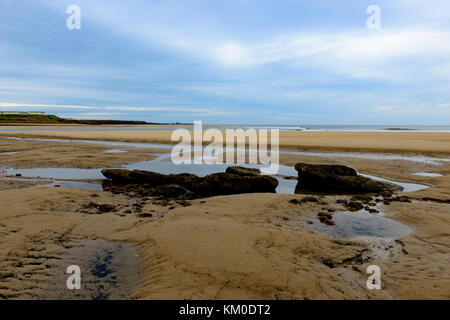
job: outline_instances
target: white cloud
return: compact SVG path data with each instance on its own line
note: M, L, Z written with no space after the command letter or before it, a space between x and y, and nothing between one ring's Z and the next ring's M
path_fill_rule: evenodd
M34 104L18 103L0 102L0 108L11 109L32 108L49 108L70 109L100 109L97 107L86 106L78 105L63 105L41 104Z
M122 117L122 114L118 113L100 112L89 112L87 113L68 114L64 114L62 117L66 118L79 119L109 119L114 118L111 116L120 116L115 118L120 118L124 120L126 120L126 119Z
M424 102L420 103L410 103L391 105L382 105L374 107L372 111L379 112L383 112L381 113L387 112L390 114L404 114L409 115L414 113L425 114L430 114L448 116L450 115L450 103L435 103Z
M170 106L164 107L156 107L122 106L97 106L75 105L64 105L42 104L14 103L10 102L0 102L0 108L9 109L23 109L30 108L37 109L35 108L50 109L91 109L113 111L133 111L137 112L142 111L173 112L177 112L189 114L190 113L205 113L218 114L222 112L218 110L213 108L195 108ZM94 113L82 113L85 115L114 115L118 113L100 112L96 112Z
M448 61L450 54L450 31L429 25L415 25L414 27L390 29L384 28L378 31L363 29L357 32L337 31L298 33L287 34L281 31L276 35L261 37L256 41L242 40L239 34L230 34L213 24L208 28L200 22L183 19L182 11L190 4L173 2L166 6L159 3L148 3L137 11L127 5L108 5L91 5L87 3L83 5L93 21L107 30L151 48L155 48L182 55L198 58L225 68L250 68L281 61L286 62L292 68L314 68L357 78L396 78L402 80L409 80L409 73L423 61L419 59L407 67L399 66L391 60L427 55L434 61ZM443 5L430 9L430 5L415 1L414 6L405 1L395 9L401 12L412 11L416 14L424 11L439 12L445 16L448 12L449 5ZM179 18L176 24L168 23L166 19L174 19ZM62 6L56 1L51 1L53 7ZM132 10L128 15L123 15L124 10Z
M112 107L104 107L105 110L110 110L131 111L176 111L190 113L203 113L213 112L217 111L213 109L201 108L196 108L174 107L142 107L122 106L116 106Z
M416 72L419 67L425 75L429 70L431 77L433 69L442 70L438 65L442 64L448 66L450 54L450 32L446 31L409 29L405 30L383 30L376 32L367 32L334 34L298 35L284 36L277 40L260 43L250 44L237 43L220 45L209 53L209 57L222 66L239 68L256 66L276 62L287 62L293 68L315 68L356 78L387 78L408 81L408 74ZM402 59L411 59L411 64L405 67L401 65ZM424 61L432 61L432 65L428 71ZM433 75L439 75L437 71Z

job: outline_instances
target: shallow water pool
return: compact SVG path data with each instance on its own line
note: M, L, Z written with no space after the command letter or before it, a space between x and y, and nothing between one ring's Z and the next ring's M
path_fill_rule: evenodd
M363 210L356 212L339 212L334 214L332 220L336 225L327 225L322 223L317 219L313 220L312 228L321 233L338 238L352 238L364 236L369 237L374 237L396 239L404 236L410 233L412 229L401 223L391 219L373 214Z
M127 243L109 241L102 239L86 240L82 245L68 249L66 254L61 257L56 266L52 269L48 284L44 286L42 293L43 299L90 300L125 299L129 297L138 287L141 275L140 259L134 247ZM81 289L68 290L66 282L70 274L66 274L67 267L71 265L76 265L80 267L81 271Z

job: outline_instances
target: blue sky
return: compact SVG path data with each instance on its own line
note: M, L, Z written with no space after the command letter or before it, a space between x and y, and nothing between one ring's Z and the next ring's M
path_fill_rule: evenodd
M199 120L211 124L399 124L450 125L450 0L382 0L308 0L127 0L0 0L0 110L38 110L66 117L93 119L122 119L166 122ZM381 10L381 30L369 30L366 26L368 5L378 5ZM78 5L81 10L81 30L66 29L68 5Z

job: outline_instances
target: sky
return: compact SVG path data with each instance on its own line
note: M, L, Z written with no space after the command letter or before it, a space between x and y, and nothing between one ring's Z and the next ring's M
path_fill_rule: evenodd
M450 0L440 0L207 0L0 0L0 110L40 111L68 118L142 120L153 122L185 122L202 121L206 124L276 124L297 125L314 124L349 125L450 125ZM71 4L80 7L80 29L68 29L65 22L72 14L65 12ZM371 4L380 7L380 29L369 29L367 9Z

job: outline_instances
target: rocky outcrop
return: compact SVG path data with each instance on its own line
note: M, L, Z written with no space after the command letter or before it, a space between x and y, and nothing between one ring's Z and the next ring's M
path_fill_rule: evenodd
M179 185L173 184L168 184L170 185L165 185L153 188L149 190L148 191L149 195L165 198L172 199L192 199L195 197L194 193L187 189Z
M226 173L235 174L242 176L259 176L261 173L259 169L253 168L248 168L240 166L231 166L226 169Z
M302 163L298 163L295 167L298 173L298 183L296 187L296 193L313 192L329 194L355 194L378 193L386 191L392 192L395 191L401 191L402 187L392 184L373 180L369 178L358 175L356 171L352 168L341 165L317 165Z
M267 192L274 193L279 182L274 178L269 176L261 175L258 169L249 169L241 167L234 167L234 169L228 168L226 173L216 173L201 177L189 173L167 175L153 172L137 170L132 171L120 169L106 169L102 170L103 175L108 179L103 184L104 190L116 193L125 193L130 195L151 196L157 196L162 198L183 199L189 199L221 195L225 195L247 193L262 193Z
M189 185L189 187L198 185L202 179L195 175L186 173L178 174L171 174L167 175L159 173L147 171L137 170L129 171L131 170L117 169L103 169L102 174L107 178L117 183L130 184L145 184L151 187L158 187L163 185L174 184L180 185L185 187Z
M274 177L260 175L256 176L241 175L226 173L215 173L204 177L198 188L193 188L193 191L203 196L226 195L232 194L253 193L262 193L267 192L274 193L277 186L278 186L278 182Z

